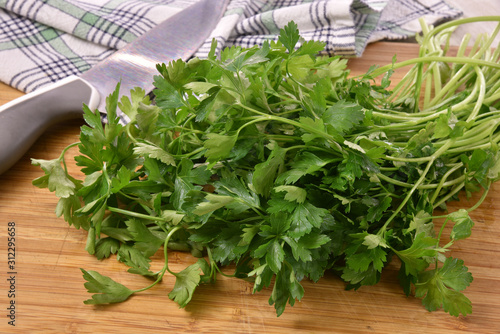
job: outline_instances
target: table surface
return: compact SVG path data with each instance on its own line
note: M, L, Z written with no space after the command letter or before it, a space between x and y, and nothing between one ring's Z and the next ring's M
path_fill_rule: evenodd
M451 255L463 259L474 277L473 284L465 291L473 305L473 314L466 317L452 317L442 311L427 312L419 299L405 296L397 282L397 268L389 266L376 286L364 287L357 291L345 291L343 282L329 273L317 283L304 282L305 297L293 307L288 307L282 317L276 317L274 308L268 305L269 290L253 294L251 283L236 279L221 277L215 284L200 286L190 304L182 310L166 296L174 284L173 277L166 276L161 284L130 299L124 303L106 306L91 306L82 304L89 296L83 286L84 281L79 268L99 271L132 288L142 287L147 283L143 277L126 273L126 267L114 258L100 261L85 252L85 232L70 227L53 213L58 199L47 191L32 186L31 181L42 174L40 168L30 165L30 158L53 159L69 144L77 141L82 120L74 120L55 125L44 134L14 167L0 176L0 230L0 310L0 333L158 333L168 331L206 333L421 333L500 333L500 202L500 184L494 184L487 200L471 215L476 223L471 237L453 246ZM363 57L349 61L349 66L353 74L364 72L370 65L390 63L394 53L401 60L415 56L418 50L414 44L379 42L369 45ZM7 230L9 222L16 222L16 329L7 324L8 290L7 277ZM172 252L168 259L173 270L180 270L194 261L189 254ZM0 105L23 94L0 84ZM450 210L455 210L468 203L450 204ZM152 267L161 266L161 256L154 259ZM80 176L77 167L70 164L70 170ZM69 155L77 153L70 150Z

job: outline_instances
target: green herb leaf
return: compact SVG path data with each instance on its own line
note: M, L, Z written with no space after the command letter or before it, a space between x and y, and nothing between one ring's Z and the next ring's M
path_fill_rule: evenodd
M437 240L434 238L425 235L425 233L421 233L416 235L411 246L407 249L398 251L399 250L394 250L400 259L405 263L406 275L412 274L410 275L416 276L425 269L429 266L428 258L436 257L436 251Z
M295 22L291 21L284 28L280 30L280 34L278 39L287 49L291 54L294 50L296 45L299 40L300 37L298 28Z
M285 185L283 186L278 186L274 188L275 191L280 192L285 192L285 200L290 201L295 201L298 203L303 203L306 199L307 194L306 190L298 187Z
M84 285L88 292L93 293L92 298L83 302L86 304L103 304L123 302L129 298L134 292L123 285L114 281L109 277L102 275L95 271L86 271L82 268L83 278L87 281Z
M204 147L208 150L205 153L205 155L210 162L216 162L222 159L229 157L231 151L235 144L237 139L237 135L223 135L215 133L209 133L207 135L207 139L204 143Z
M267 197L273 187L275 178L279 174L280 168L284 165L286 151L285 150L275 146L272 151L267 160L256 165L254 170L252 182L257 194Z
M63 198L67 198L75 194L76 186L72 179L69 178L66 173L62 167L59 159L52 160L32 159L32 164L41 167L45 171L45 175L33 181L34 185L40 188L44 188L47 187L49 191L54 192L57 197Z
M133 150L135 154L145 156L156 159L166 164L175 166L175 161L172 155L167 152L161 148L154 145L142 143L137 143Z
M363 121L364 115L363 109L360 105L343 101L340 101L335 104L326 110L322 117L323 121L334 129L340 134L344 134Z
M196 207L193 213L200 216L214 211L221 208L230 203L234 201L234 198L230 196L225 196L207 193L205 197L205 200L199 203Z
M106 238L99 239L95 247L96 251L95 252L95 256L100 260L105 258L109 258L112 254L116 254L119 248L120 248L120 244L118 240L115 239L110 237L106 237Z
M415 295L418 297L423 297L423 305L430 311L434 311L442 307L447 312L454 316L465 315L472 313L471 301L460 292L470 285L472 281L472 275L468 272L468 268L464 266L462 260L454 259L450 257L446 259L442 267L436 270L427 271L419 275Z
M458 240L467 238L471 235L474 224L473 220L470 217L466 209L460 209L459 210L448 215L448 218L452 220L455 223L452 230L450 234L450 238L454 240Z
M178 273L174 274L176 278L175 284L173 290L169 294L169 298L173 300L180 305L178 307L184 308L189 302L192 298L196 288L199 284L201 279L203 265L204 259L199 259L197 262L189 266L185 269Z

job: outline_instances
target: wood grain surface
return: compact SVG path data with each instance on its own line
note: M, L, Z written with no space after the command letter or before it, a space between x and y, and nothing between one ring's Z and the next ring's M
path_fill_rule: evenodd
M173 286L175 280L167 274L162 283L120 304L96 307L82 304L89 296L83 285L84 281L79 268L99 271L134 289L145 286L148 282L143 278L126 272L126 267L114 258L100 261L85 252L85 233L69 226L54 214L57 198L47 191L32 186L31 181L42 174L40 168L30 165L30 158L52 159L57 157L65 146L78 140L79 128L84 121L75 120L51 127L14 167L0 177L0 333L285 333L500 333L500 184L495 184L488 198L472 215L476 223L471 237L452 247L451 256L463 258L474 278L473 284L465 291L473 305L473 314L466 317L452 317L442 311L427 312L419 299L405 296L397 282L397 265L392 263L384 272L380 283L372 287L363 287L357 291L345 291L343 282L329 273L317 283L304 282L305 297L293 307L287 307L282 317L276 317L274 308L268 305L269 290L252 295L252 284L242 280L220 277L216 284L200 286L190 304L182 310L166 296ZM370 65L390 63L393 55L397 53L399 61L417 54L416 45L392 43L376 43L369 46L362 58L349 61L352 74L364 72ZM15 222L16 232L15 302L16 312L15 327L8 325L9 289L7 261L7 230L9 222ZM172 251L169 256L172 270L180 270L196 260L187 254ZM0 104L4 103L22 94L4 85L0 85ZM449 210L455 210L478 199L479 194L471 202L453 203ZM161 267L162 255L153 260L152 269ZM69 168L79 176L78 170L73 164ZM70 149L69 158L76 153Z

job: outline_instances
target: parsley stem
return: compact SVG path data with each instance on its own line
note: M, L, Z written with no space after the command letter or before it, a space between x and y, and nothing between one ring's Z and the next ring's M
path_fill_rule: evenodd
M483 202L487 196L489 192L491 183L492 182L491 179L488 179L487 183L486 188L484 188L483 194L475 205L467 209L465 209L469 212L471 212L478 208Z
M470 122L475 119L481 108L483 104L485 93L486 86L485 82L484 75L479 69L478 66L474 66L474 69L476 73L477 77L475 82L474 91L478 86L479 88L479 92L477 98L477 102L476 102L472 111L466 121Z
M217 264L213 259L211 248L207 246L206 249L209 260L211 271L211 276L210 274L211 279L215 279L216 275L217 272L221 274L222 276L227 277L235 277L236 275L236 270L234 274L227 274L222 271Z
M461 57L434 56L433 56L428 56L421 58L415 58L407 60L397 63L383 66L379 68L372 72L372 76L375 77L385 73L388 69L396 69L415 64L421 64L435 62L444 62L462 64L466 64L482 66L500 69L500 63L495 63L490 61L471 58Z
M140 198L134 197L122 191L120 191L116 193L124 197L133 201L136 201Z
M164 218L152 216L131 211L123 209L108 206L107 208L109 211L129 216L153 221L161 222L165 222L168 221Z
M321 151L327 153L332 153L331 150L329 150L323 147L307 145L295 145L290 147L282 148L286 151L297 149L302 149L302 148L310 150L314 150ZM328 163L342 160L340 158L336 158L334 159L330 159L326 162Z
M470 65L480 65L478 64L474 64L471 62L467 63L454 74L446 85L443 90L436 94L431 102L440 101L445 95L446 91L455 91L459 85L457 83L464 73L469 70ZM455 63L460 63L460 61L467 58L473 60L479 60L480 57L482 57L492 43L493 39L498 33L500 29L500 25L497 25L496 29L490 37L472 57L466 57L460 56L456 57L457 61ZM423 43L430 37L426 36ZM421 56L423 56L423 49L421 49ZM477 81L475 81L475 85L479 85ZM440 30L433 30L434 34L435 32ZM475 43L479 43L479 38ZM479 70L475 70L477 75L478 71ZM474 23L474 20L470 21ZM454 63L454 61L449 62ZM483 18L480 19L483 20Z
M465 179L465 175L463 175L455 179L452 183L450 182L445 182L450 175L460 168L463 167L463 163L458 163L447 171L442 177L433 194L430 200L430 203L434 203L442 188L444 187L448 187L449 185L453 185L457 183L463 182Z
M438 188L439 189L443 187L448 187L456 184L462 182L465 178L465 176L462 176L452 180L453 181L443 182L446 180L446 176L443 176L442 183L438 184L432 184L434 183L427 184L423 184L419 186L418 185L418 189L434 189ZM412 188L413 184L393 179L392 178L381 173L377 174L376 174L379 178L392 184L407 188ZM445 174L446 175L449 173Z
M265 118L260 117L256 117L258 118L255 118L250 121L249 121L241 126L241 127L236 130L236 134L239 135L240 132L246 127L252 124L257 123L258 123L265 120Z
M451 139L431 156L429 157L430 159L427 164L419 179L415 183L412 188L408 191L404 199L397 208L387 220L379 231L382 235L386 230L387 227L405 206L408 201L413 194L424 181L429 171L435 160L440 156L450 147L455 140Z
M424 180L433 163L434 159L427 163L425 170L422 172L420 177L410 190L409 190L407 194L403 200L397 208L392 214L386 221L378 233L381 235L386 231L387 227L405 206L408 201L418 187Z
M442 225L440 229L437 238L436 247L438 249L441 238L443 232L445 227L446 226L448 221L450 220L447 216ZM438 263L438 259L436 256L435 263L437 269Z
M77 142L73 143L64 148L61 153L59 157L59 160L63 160L64 159L64 155L66 154L68 150L74 147L79 145L80 144L82 143L80 142Z
M433 206L434 209L439 207L441 205L446 202L461 190L465 185L465 181L463 182L462 182L456 186L443 197L438 201L440 202L435 203Z
M499 134L494 137L488 141L483 143L475 143L470 145L453 148L449 148L448 154L455 154L463 152L468 152L473 151L479 149L487 149L498 143L500 140L500 134Z
M471 212L478 208L483 202L487 196L489 192L491 183L491 180L488 180L488 183L481 196L479 200L473 206L466 209L466 211L470 213ZM439 204L434 206L434 208L436 208L442 203L443 203L448 200L451 196L447 196L447 198L443 200L441 200ZM454 191L452 195L456 194L465 184L464 182L461 186L462 187L457 187ZM432 219L445 218L449 216L447 215L444 215L440 216L433 216Z
M181 154L174 154L173 156L177 158L184 157L189 157L197 154L205 150L206 149L202 146L196 149L192 150L192 151Z
M429 161L433 160L432 156L420 157L413 158L411 157L397 157L385 155L384 158L384 159L393 161L404 162L424 163Z
M160 272L159 273L157 278L153 283L146 287L137 290L133 290L134 293L141 292L149 289L156 285L157 283L161 281L166 271L170 273L175 276L176 274L171 271L168 267L168 248L167 246L169 241L175 232L176 232L183 227L181 226L177 226L173 228L172 228L167 235L164 242L164 265Z
M445 110L433 113L423 117L420 116L416 117L412 117L395 115L391 115L384 113L374 111L373 116L379 117L384 119L396 121L399 120L405 121L405 122L378 127L383 129L391 128L389 129L398 128L405 129L411 126L426 123L437 118L442 114L445 114L449 111Z
M72 144L71 144L64 148L61 153L58 159L59 160L63 163L64 169L66 173L67 175L68 173L68 171L66 162L64 157L68 150L74 147L79 145L80 143L81 142L77 142Z
M498 16L484 16L480 17L471 17L458 19L447 22L435 27L427 34L422 42L423 45L430 45L430 39L434 36L442 32L454 27L466 24L477 22L484 22L489 21L498 22ZM492 34L493 38L496 34ZM420 25L425 26L425 23Z
M132 135L132 130L131 130L134 125L135 127L135 122L131 122L125 126L125 130L128 136L133 143L136 144L138 143L137 139Z

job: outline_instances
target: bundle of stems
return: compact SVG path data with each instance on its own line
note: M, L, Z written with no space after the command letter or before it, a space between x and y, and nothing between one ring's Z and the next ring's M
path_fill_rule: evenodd
M418 157L406 156L385 156L392 164L413 163L422 165L425 172L429 171L430 167L437 159L446 160L446 164L451 167L445 175L434 183L420 184L406 184L390 178L384 174L380 175L384 180L404 187L419 189L436 189L431 199L435 208L442 205L466 186L466 165L461 157L476 150L496 150L500 137L500 133L497 129L500 122L500 48L492 44L500 32L499 16L485 16L451 21L436 27L430 27L421 19L422 35L416 37L421 47L418 57L405 61L392 63L374 70L371 75L375 77L389 73L395 69L412 66L401 80L391 89L391 95L380 101L380 105L391 105L391 108L382 108L372 114L380 120L380 124L370 129L367 133L382 132L403 150L410 140L425 130L436 151L431 155ZM486 21L499 22L492 34L479 35L471 46L471 34L465 34L458 48L450 46L450 38L457 27L466 24ZM474 210L481 203L478 203L468 211ZM426 176L422 174L422 181ZM430 130L431 125L436 126Z

